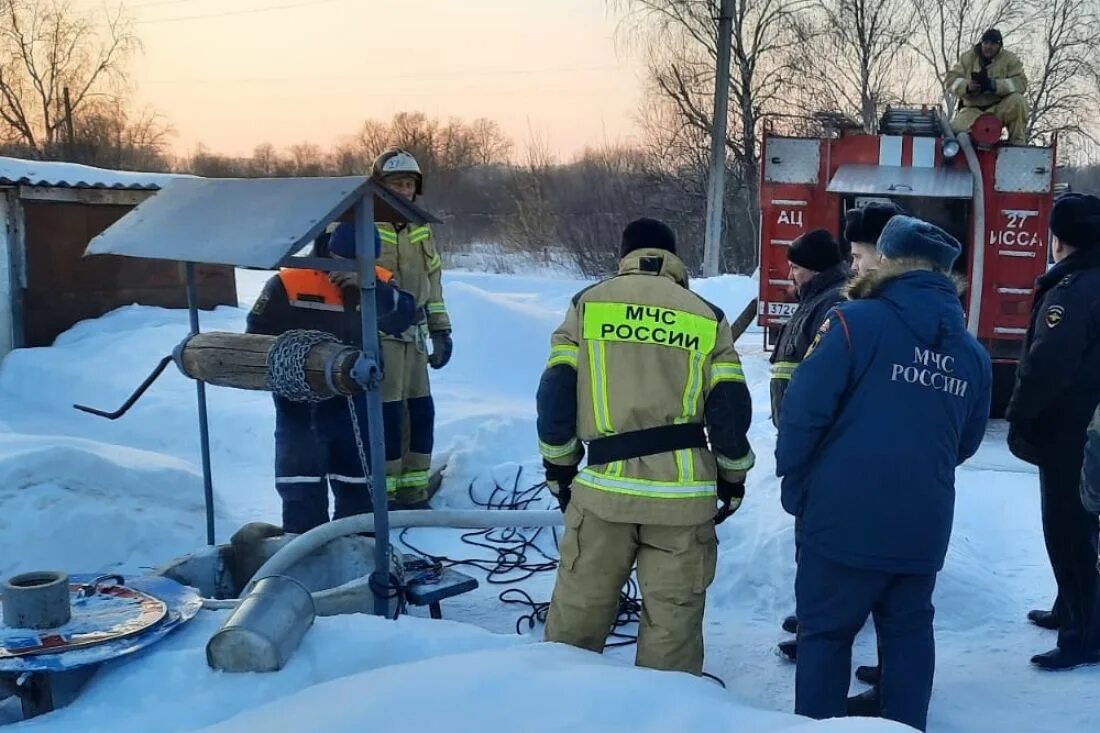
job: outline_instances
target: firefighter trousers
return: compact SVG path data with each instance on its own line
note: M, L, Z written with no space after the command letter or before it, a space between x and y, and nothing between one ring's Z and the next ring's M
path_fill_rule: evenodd
M406 341L384 337L381 341L384 373L382 387L385 440L387 487L391 500L400 507L427 501L434 436L434 403L431 395L428 373L428 355L423 340Z
M932 597L936 580L936 574L898 574L855 568L831 560L803 545L800 549L796 578L797 613L799 621L795 713L817 719L846 716L854 639L871 614L875 620L881 668L880 692L882 717L925 731L934 675L935 655Z
M289 533L302 533L329 521L329 486L332 490L334 501L333 519L373 512L373 507L370 489L356 443L347 400L342 397L311 403L293 402L274 395L276 414L275 443L275 461L276 489L282 501L282 521L284 530ZM360 396L354 400L367 460L369 466L369 427L364 398Z
M1022 94L1014 93L1005 96L999 102L985 109L978 107L963 107L957 111L951 121L951 127L957 133L968 132L980 116L987 113L995 116L1001 120L1003 125L1008 131L1008 143L1015 145L1026 145L1028 114L1028 103Z
M601 653L618 614L621 592L636 562L642 598L642 609L635 663L639 666L701 675L704 661L703 624L706 590L714 579L717 557L717 541L714 525L682 526L641 525L608 522L572 503L568 505L565 516L566 528L560 544L560 561L546 626L546 641L560 642Z

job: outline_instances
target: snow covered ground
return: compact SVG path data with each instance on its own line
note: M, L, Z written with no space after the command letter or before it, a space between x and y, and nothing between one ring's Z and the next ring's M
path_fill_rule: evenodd
M34 731L185 731L320 730L335 733L422 724L441 730L750 731L800 730L881 731L901 729L876 720L811 723L792 716L794 668L773 653L780 619L793 609L793 525L779 504L773 461L774 431L768 419L767 362L755 328L738 343L755 400L752 441L759 459L741 512L720 527L720 565L707 610L707 671L725 680L727 692L710 681L628 668L633 648L611 650L605 658L538 642L540 633L515 634L522 607L499 603L502 586L485 583L476 592L444 603L445 622L407 617L396 623L365 617L320 618L285 671L262 676L215 675L205 664L202 647L225 615L207 612L154 648L100 672L75 706L22 726ZM205 537L194 386L171 367L126 417L112 423L71 409L74 402L114 409L187 331L186 312L134 306L76 326L50 347L9 354L0 371L0 576L47 566L77 572L150 567L203 544ZM993 423L980 453L959 471L956 525L949 557L937 589L938 667L930 731L1092 731L1100 717L1100 669L1046 675L1029 668L1029 655L1053 647L1054 635L1026 624L1025 611L1049 604L1055 589L1042 545L1036 476L1007 452L1003 424ZM534 430L534 392L546 356L548 336L580 282L566 278L449 271L446 277L447 300L455 326L455 357L447 369L433 374L438 413L437 452L450 457L447 478L436 504L468 508L467 485L485 499L494 479L507 483L521 466L532 483L540 477ZM209 388L219 540L249 520L278 521L278 502L273 489L272 406L267 394ZM240 272L241 309L222 308L202 315L203 329L237 331L268 273ZM729 276L694 284L735 317L756 289L753 280ZM461 543L453 530L415 530L408 540L420 548L455 557L489 556ZM554 576L545 572L519 585L538 600L548 600ZM874 662L873 634L868 628L857 646L856 663Z

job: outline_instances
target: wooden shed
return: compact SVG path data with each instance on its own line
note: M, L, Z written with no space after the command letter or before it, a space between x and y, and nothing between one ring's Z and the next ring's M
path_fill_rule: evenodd
M180 308L188 306L183 268L177 263L112 256L83 258L89 242L176 176L165 174L114 171L66 163L37 161L0 157L0 359L14 348L51 345L58 335L82 320L96 318L116 308L132 304ZM203 264L197 268L200 307L206 309L221 305L238 305L234 267Z

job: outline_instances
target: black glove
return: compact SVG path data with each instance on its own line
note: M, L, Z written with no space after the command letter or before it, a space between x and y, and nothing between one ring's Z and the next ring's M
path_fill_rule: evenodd
M544 459L543 464L547 482L552 482L558 485L557 495L562 513L564 512L571 498L571 485L578 472L578 466L564 466L552 463Z
M739 508L744 498L745 488L743 481L735 483L719 478L717 482L717 493L721 505L716 514L714 521L716 525L721 523L734 514Z
M453 349L453 342L449 331L440 331L430 335L432 343L432 352L429 358L429 365L434 369L441 369L450 361Z
M996 80L986 75L981 79L982 87L983 91L994 93L997 89Z

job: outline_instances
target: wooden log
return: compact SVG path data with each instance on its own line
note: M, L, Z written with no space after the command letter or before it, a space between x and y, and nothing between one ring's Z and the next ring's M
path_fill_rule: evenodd
M224 332L205 332L190 337L177 352L174 362L187 377L214 385L251 390L268 391L267 374L267 356L277 339L273 336ZM305 366L306 378L311 388L318 393L334 396L358 394L364 391L351 375L360 352L353 347L335 342L324 342L314 346L308 354ZM326 379L325 369L330 363L334 365L332 381L337 391L333 392Z
M736 342L756 317L758 308L758 298L753 298L753 300L747 305L739 316L731 325L731 329L733 336L733 340Z

